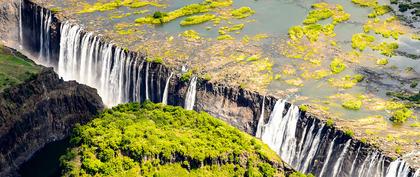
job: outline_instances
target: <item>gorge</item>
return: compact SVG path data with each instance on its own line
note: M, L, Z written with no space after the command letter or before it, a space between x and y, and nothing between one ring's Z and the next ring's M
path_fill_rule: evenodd
M30 55L33 60L40 64L53 68L64 81L74 80L80 83L97 89L99 95L108 108L123 103L149 101L183 107L188 110L204 111L249 134L254 135L265 143L280 156L283 160L297 171L307 174L311 173L320 177L416 177L420 176L420 170L410 166L403 158L394 159L378 147L352 137L350 132L336 127L322 118L318 118L286 100L237 87L211 82L197 76L189 76L186 80L181 79L187 71L177 68L168 67L161 63L150 59L147 55L120 47L111 40L95 32L86 30L83 26L63 17L59 17L51 11L29 0L9 1L3 4L14 8L7 14L1 13L0 26L2 32L9 31L9 35L1 36L2 40L7 41L14 47ZM19 41L14 44L9 41Z

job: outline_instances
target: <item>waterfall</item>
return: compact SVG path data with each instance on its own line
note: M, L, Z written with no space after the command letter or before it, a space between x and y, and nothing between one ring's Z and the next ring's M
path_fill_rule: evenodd
M184 109L185 108L187 110L193 110L195 102L196 94L197 77L193 77L190 82L185 99Z
M374 151L366 153L364 146L359 145L356 155L351 163L344 163L349 154L350 146L357 144L349 141L347 137L338 136L323 123L318 120L309 118L305 119L300 117L300 112L297 106L292 105L288 108L285 101L277 101L267 123L264 122L265 98L263 99L262 108L257 127L256 136L261 138L266 143L288 163L298 170L305 173L313 173L318 176L317 171L322 168L322 176L334 177L339 176L365 177L406 176L409 170L408 165L402 160L394 162L388 166L383 155ZM153 84L156 73L151 68L151 63L145 63L144 59L136 54L127 51L110 43L102 41L101 36L85 31L82 26L72 24L64 21L61 25L58 62L54 62L55 71L65 80L76 80L81 83L96 88L107 106L113 106L121 103L133 101L142 101L146 98L155 98ZM21 20L26 8L21 0L20 9L20 27L19 32L21 44L25 41L34 41L40 43L35 46L41 46L34 51L39 51L39 60L44 60L51 63L51 34L52 15L48 10L42 9L34 18L37 23L33 30L38 34L23 35L23 27L32 28L27 20ZM190 110L194 109L197 87L197 78L193 77L190 81L185 100L184 107ZM170 81L172 74L167 79L164 92L161 99L163 103L167 103ZM411 176L418 176L419 171L414 175L410 172ZM23 38L31 36L31 40ZM323 154L328 147L327 154ZM334 147L341 148L336 151ZM331 141L335 136L335 140Z
M264 118L265 106L265 95L263 98L261 113L257 126L257 128L256 135L254 135L258 138L261 138L262 130L264 122Z
M320 173L319 176L320 177L322 177L326 168L328 167L328 163L332 153L335 142L335 141L337 137L334 137L334 138L328 150L327 156L322 168Z
M296 139L295 137L297 121L299 116L299 108L296 106L291 105L291 106L285 116L283 116L283 112L285 107L285 100L276 102L275 107L267 125L265 125L262 134L261 139L267 144L276 152L287 162L291 162L296 149Z
M392 162L391 163L388 168L386 177L407 177L409 175L410 171L409 167L404 160L400 159L398 159Z
M140 96L141 73L143 62L140 62L138 57L111 43L107 43L101 42L101 39L92 33L86 33L79 25L73 25L68 22L64 22L61 27L60 54L58 64L58 74L65 80L76 80L81 83L98 89L98 92L107 106L113 106L122 103L132 101L140 101L141 95Z
M167 105L168 92L170 81L173 75L172 71L169 77L168 76L165 87L163 94L162 103L165 105Z
M278 100L275 105L268 121L265 125L262 111L257 126L256 137L260 138L286 162L291 165L294 169L304 173L312 173L316 176L325 177L339 177L343 176L360 177L386 177L392 177L405 177L409 176L409 166L399 161L395 162L388 168L390 173L386 173L386 158L379 151L370 151L364 156L361 151L363 144L358 144L357 151L354 158L348 156L354 153L349 153L351 145L357 145L357 143L353 143L350 137L340 134L335 134L323 123L314 119L306 121L306 124L300 120L300 112L297 106L292 105L287 109L286 101L282 100ZM345 163L345 159L352 159L352 163Z
M353 171L355 167L359 154L361 147L359 146L357 150L355 158L352 163L351 168L349 172L349 175L352 176L353 175Z
M334 166L332 176L338 176L339 172L340 169L345 155L346 155L347 152L350 144L351 143L351 139L349 139L344 146L344 147L341 154L340 154L338 159Z
M146 78L145 83L146 86L145 89L146 95L145 93L146 97L146 100L150 100L149 95L149 71L150 63L147 63L146 66L146 73L145 80Z

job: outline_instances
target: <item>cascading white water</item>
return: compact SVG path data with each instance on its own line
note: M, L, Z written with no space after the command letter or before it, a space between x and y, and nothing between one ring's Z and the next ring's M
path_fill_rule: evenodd
M407 177L409 175L410 171L409 167L404 160L400 159L396 159L398 160L393 161L388 168L386 177Z
M168 93L168 92L170 81L173 75L172 71L169 77L168 76L166 83L163 95L162 102L164 105L167 105Z
M332 142L329 147L328 150L327 156L323 166L319 175L319 177L322 177L325 171L328 166L328 163L330 159L333 149L335 142L335 141L337 137L334 137L333 141L332 139Z
M58 65L58 73L66 80L76 80L82 83L98 89L99 94L107 106L111 106L130 101L140 101L140 96L141 72L143 62L139 62L137 57L134 57L121 48L117 47L110 43L103 44L99 38L90 33L85 33L83 29L79 26L66 22L62 24L61 30L60 55Z
M345 144L343 149L340 155L339 156L338 160L336 161L334 166L332 176L338 176L340 168L341 168L344 157L349 149L348 149L350 145L351 141L351 139L349 139Z
M149 73L150 63L147 63L146 66L146 70L145 83L146 87L145 85L145 90L146 100L150 100L149 95Z
M40 27L40 37L39 35L40 41L40 46L38 59L40 62L41 60L44 65L51 66L50 59L50 53L49 51L51 47L50 46L50 33L52 18L51 11L41 8L40 11L40 19L39 23L41 24Z
M263 98L261 113L257 126L256 137L261 138L263 126L264 126L264 121L265 105L265 95Z
M196 94L197 77L193 77L190 82L190 84L189 86L186 94L184 108L187 110L193 110L195 102Z
M338 177L350 175L352 177L382 177L386 174L385 163L386 159L382 154L376 151L369 152L361 164L357 162L362 161L360 153L361 147L359 146L352 163L343 163L348 156L353 154L348 152L352 143L351 139L347 139L345 143L339 144L336 135L333 140L329 139L330 132L322 122L311 121L306 124L302 131L303 132L299 138L297 134L297 124L299 117L299 110L297 106L291 105L284 116L287 103L283 100L278 100L275 105L269 119L268 123L264 125L264 117L261 116L257 126L256 137L260 138L286 162L299 171L304 173L317 172L317 170L312 169L313 165L322 165L320 171L314 176L327 177ZM394 170L396 173L395 177L408 176L407 170L409 169L407 164L403 170ZM325 155L321 148L328 148ZM325 142L330 141L329 145L326 147ZM341 146L340 150L336 149ZM319 161L324 163L319 164Z
M23 43L23 21L22 23L23 17L22 19L23 13L23 3L22 1L24 0L20 0L19 7L19 45L20 49L22 49Z
M283 112L285 107L285 100L276 102L275 107L267 125L264 126L264 130L258 130L262 132L261 134L261 139L267 144L276 152L287 162L291 162L296 149L296 140L295 136L297 123L297 118L299 114L299 108L296 106L291 106L285 116L283 116Z

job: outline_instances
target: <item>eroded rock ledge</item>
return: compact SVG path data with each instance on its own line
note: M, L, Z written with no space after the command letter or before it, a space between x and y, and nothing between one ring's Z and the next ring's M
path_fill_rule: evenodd
M73 81L69 82L65 82L50 68L44 68L37 76L26 82L15 87L9 88L0 94L0 176L17 176L16 171L19 166L31 157L33 153L40 149L47 143L63 139L68 136L75 124L82 124L87 122L96 114L103 109L103 104L95 89L79 84Z

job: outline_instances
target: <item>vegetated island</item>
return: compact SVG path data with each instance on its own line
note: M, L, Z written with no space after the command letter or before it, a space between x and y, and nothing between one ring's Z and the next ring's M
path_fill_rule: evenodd
M76 127L70 141L73 147L60 159L64 176L191 176L307 176L292 171L269 147L250 135L244 133L204 112L187 111L179 107L168 106L146 102L142 104L136 103L124 104L104 111L88 124Z

